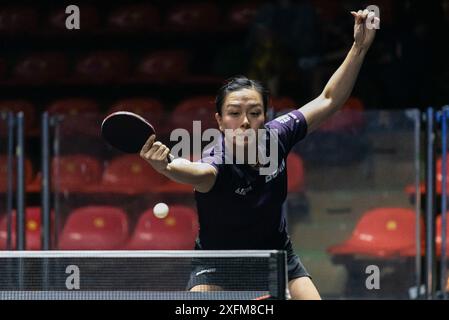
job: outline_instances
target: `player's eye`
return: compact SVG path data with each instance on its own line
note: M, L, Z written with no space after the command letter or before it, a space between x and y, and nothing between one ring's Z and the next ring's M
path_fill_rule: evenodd
M262 113L259 112L251 112L250 114L255 117L261 116L259 115Z
M230 112L229 114L232 116L237 116L240 114L237 112Z

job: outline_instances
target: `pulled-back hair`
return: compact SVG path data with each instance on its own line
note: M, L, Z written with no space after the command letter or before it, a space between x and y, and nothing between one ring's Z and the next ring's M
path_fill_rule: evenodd
M264 112L267 112L268 105L269 93L267 89L265 89L261 82L256 80L252 80L240 75L240 76L233 77L227 80L225 84L219 90L216 97L216 110L220 116L222 112L222 107L228 93L238 91L242 89L253 89L257 91L261 95L263 102Z

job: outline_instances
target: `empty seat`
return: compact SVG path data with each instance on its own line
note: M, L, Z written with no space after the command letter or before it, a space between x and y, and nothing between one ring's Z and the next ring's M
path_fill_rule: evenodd
M127 111L135 113L150 121L150 122L156 126L158 136L167 133L167 128L165 125L166 120L164 116L164 107L160 101L156 99L150 98L128 98L117 101L108 111L108 114L119 111Z
M42 250L41 241L41 207L27 207L25 211L26 221L26 235L25 233L26 241L26 250ZM6 213L2 215L0 222L0 250L7 250L7 217ZM12 213L11 228L11 249L16 249L16 212L14 209Z
M67 73L67 62L65 57L62 53L54 52L47 52L43 53L37 53L31 54L20 59L14 68L13 72L14 78L19 81L37 83L60 80L65 78Z
M151 53L143 57L137 68L137 76L151 81L158 82L172 79L179 80L187 74L188 68L188 56L186 52L181 50L163 50Z
M100 128L103 117L99 111L99 107L96 101L91 99L78 97L80 98L67 98L55 100L47 108L47 112L52 116L57 115L57 120L58 134L62 136L71 136L70 139L77 135L77 144L72 144L71 147L79 146L81 148L71 148L69 152L74 153L74 150L80 150L84 152L81 143L87 139L96 138L100 138Z
M181 32L203 31L207 32L218 28L220 24L219 10L216 4L212 3L198 3L196 4L179 4L175 5L169 9L166 19L166 27L170 30Z
M439 215L436 220L436 251L437 255L441 255L442 251L442 215ZM444 231L446 236L446 259L449 255L449 214L446 214L446 230Z
M6 192L8 185L8 157L5 155L0 155L0 192ZM25 159L24 167L25 173L25 185L32 183L33 179L33 169L31 161L29 159ZM14 189L16 187L17 173L17 162L15 157L13 157L13 163L12 172L13 176L12 185Z
M408 250L413 250L416 246L416 222L415 224L416 215L413 210L404 208L376 208L365 213L358 222L350 238L343 243L329 248L328 252L334 255L365 255L375 257L389 257L403 255L403 251ZM423 228L423 221L421 221L421 228Z
M135 113L141 115L141 116L150 115L152 119L161 119L163 116L164 110L163 106L159 100L151 98L130 98L124 99L118 101L108 110L108 114L119 111L127 111Z
M191 131L193 126L193 121L201 121L201 126L202 130L209 128L217 128L217 124L215 118L216 109L215 106L215 96L198 96L194 97L188 98L180 102L175 108L172 113L171 119L173 128L183 128Z
M159 187L167 182L168 178L157 172L144 160L138 155L130 154L132 155L125 155L114 158L107 165L104 172L102 182L103 186L109 190L120 193L126 193L130 194L137 193L141 193L156 192Z
M91 156L80 154L68 155L56 157L52 161L52 181L54 186L59 192L72 191L82 191L93 185L97 185L101 183L102 171L102 166L99 160Z
M120 82L129 75L129 57L125 52L117 51L99 51L91 53L80 59L76 65L76 73L79 80L87 82Z
M128 5L121 6L113 10L111 14L109 15L108 20L109 25L115 30L127 32L144 31L150 31L155 29L160 26L160 15L158 9L153 6L149 4L134 4Z
M61 250L115 250L123 248L128 238L128 218L126 212L120 208L111 206L86 206L74 210L70 213L64 226L61 234L58 248Z
M443 169L442 164L442 157L438 156L436 163L436 170L435 174L436 178L436 190L435 190L438 195L442 194L443 179L442 170ZM413 196L414 197L416 193L416 188L415 184L410 184L405 187L405 191L409 196ZM420 193L425 193L426 191L426 187L424 182L420 184ZM448 176L449 174L449 157L447 157L446 164L446 172ZM449 192L449 177L446 177L446 192Z
M198 227L197 214L192 208L180 205L169 205L169 212L166 218L160 219L155 216L152 208L145 211L140 217L132 237L127 246L127 250L193 250L198 232Z

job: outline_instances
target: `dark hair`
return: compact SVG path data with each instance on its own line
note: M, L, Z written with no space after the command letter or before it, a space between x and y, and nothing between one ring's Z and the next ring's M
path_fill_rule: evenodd
M261 82L254 80L249 79L244 76L238 76L228 79L226 82L219 90L217 94L216 101L216 108L217 112L221 115L222 111L222 107L228 93L241 90L242 89L253 89L260 93L262 97L264 110L265 114L267 112L269 95L269 90L265 89Z

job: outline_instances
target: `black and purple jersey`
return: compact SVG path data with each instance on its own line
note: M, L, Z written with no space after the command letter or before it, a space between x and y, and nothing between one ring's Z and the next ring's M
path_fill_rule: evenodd
M278 157L275 171L268 175L261 175L258 169L246 164L226 164L222 154L210 150L206 151L201 161L213 165L217 170L217 175L215 183L211 190L206 193L195 192L200 228L197 248L208 250L283 249L288 241L286 219L281 208L287 196L287 175L286 158L292 147L299 141L304 138L307 132L307 125L303 114L296 109L265 124L266 131L277 129L278 139L277 149Z

